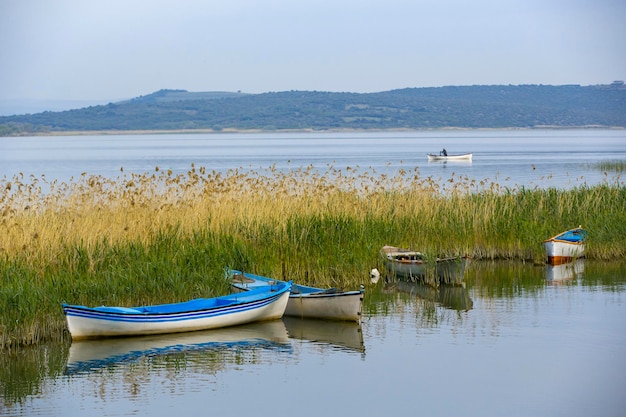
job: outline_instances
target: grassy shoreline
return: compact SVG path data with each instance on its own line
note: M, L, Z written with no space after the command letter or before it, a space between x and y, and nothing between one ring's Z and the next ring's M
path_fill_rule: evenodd
M272 169L262 172L231 170L225 175L192 166L184 176L156 168L153 173L127 175L115 180L87 174L72 183L47 183L44 178L0 180L0 332L0 348L30 344L43 340L66 337L61 303L96 305L135 305L178 301L196 297L210 297L228 292L223 269L229 267L311 284L347 288L367 283L370 268L384 268L378 251L385 244L414 248L436 256L469 255L476 259L508 259L542 263L544 258L541 241L563 230L581 224L591 233L587 254L588 258L606 260L626 257L626 187L616 184L578 187L570 190L509 188L491 182L452 177L443 185L408 171L394 177L329 168L324 174L309 168L280 172Z

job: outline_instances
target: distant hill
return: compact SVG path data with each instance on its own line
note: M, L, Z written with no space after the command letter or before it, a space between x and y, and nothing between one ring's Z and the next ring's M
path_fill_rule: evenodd
M163 90L129 100L65 111L0 117L0 135L52 134L56 132L83 131L212 130L263 130L406 129L469 128L610 127L626 128L626 87L622 81L610 84L590 86L569 85L557 86L535 85L454 86L430 88L410 88L374 93L295 91L248 94L237 92L190 92L183 90Z

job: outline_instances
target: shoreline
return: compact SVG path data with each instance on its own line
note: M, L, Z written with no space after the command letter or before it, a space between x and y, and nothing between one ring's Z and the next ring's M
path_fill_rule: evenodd
M547 126L523 127L481 128L457 127L419 128L362 129L346 128L324 129L316 129L312 128L300 129L283 129L277 130L255 129L243 129L229 128L217 130L213 129L174 129L170 130L158 129L126 130L119 130L69 131L37 132L24 132L20 134L1 136L7 138L35 137L78 136L87 136L148 135L187 134L249 134L272 133L280 134L283 133L344 133L393 132L427 132L450 131L520 131L543 130L626 130L626 127L616 126L599 126L593 125L569 127L571 126Z

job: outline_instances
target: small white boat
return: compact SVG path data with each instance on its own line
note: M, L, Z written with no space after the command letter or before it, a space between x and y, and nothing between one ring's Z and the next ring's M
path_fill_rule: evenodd
M333 288L326 289L296 284L292 284L292 288L287 306L285 310L285 316L293 316L303 318L309 318L352 321L360 321L364 294L364 289L349 291L339 291ZM241 291L246 291L281 282L273 279L231 269L230 273L233 287Z
M468 162L472 161L472 153L466 153L464 154L449 154L445 155L441 154L437 155L438 154L427 154L428 160L431 161L464 161Z
M548 259L548 263L554 265L571 262L573 259L584 257L585 241L588 235L587 231L580 227L565 231L544 241L543 244Z
M238 325L257 321L277 319L283 317L291 288L291 282L278 282L273 285L254 289L245 293L231 294L219 297L193 300L179 303L134 307L111 307L107 306L91 307L63 304L63 309L66 317L68 328L73 340L90 338L128 336L174 333L212 329Z

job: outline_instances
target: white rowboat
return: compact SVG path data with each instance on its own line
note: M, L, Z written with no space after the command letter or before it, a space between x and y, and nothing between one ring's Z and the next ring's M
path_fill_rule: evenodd
M463 154L450 154L446 155L428 154L427 155L429 161L465 161L469 162L472 161L472 153L467 153Z
M548 263L554 265L570 262L577 258L584 257L585 243L588 233L580 227L565 231L544 241L543 244L548 259Z
M451 285L460 285L464 279L465 269L471 258L465 257L437 258L429 262L425 254L420 252L387 245L381 249L381 254L385 261L389 274L393 277L401 279L405 279L415 282L421 281L421 282L437 286L440 284ZM433 269L432 273L432 277L429 276L429 267Z
M326 289L296 284L293 284L284 316L291 316L303 318L311 318L333 320L360 321L364 294L364 289L349 291L338 291L334 288ZM278 281L265 277L235 270L230 270L232 286L238 290L243 291L251 290L282 281Z

